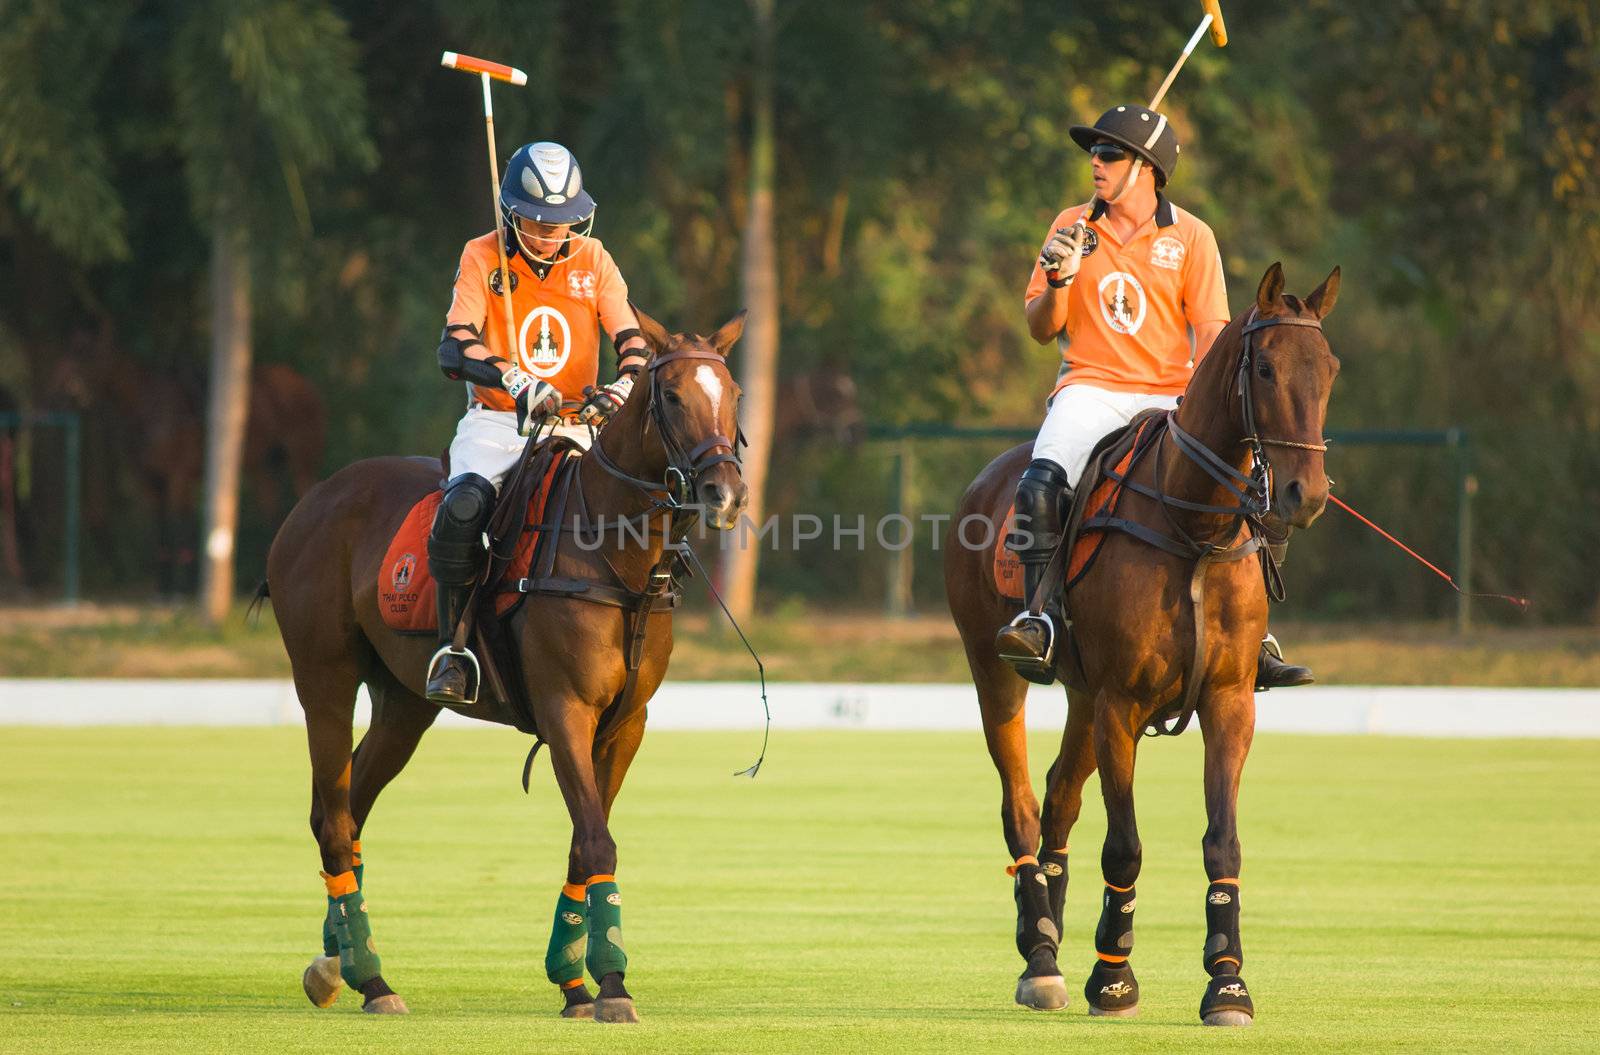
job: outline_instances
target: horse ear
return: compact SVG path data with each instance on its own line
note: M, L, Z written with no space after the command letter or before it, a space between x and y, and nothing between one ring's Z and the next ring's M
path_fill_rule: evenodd
M711 336L710 342L715 350L721 355L726 357L731 347L735 344L742 334L748 314L748 309L742 309Z
M670 342L670 335L665 328L630 300L629 305L633 311L640 325L640 332L653 352L657 354L665 352Z
M1332 311L1337 301L1340 285L1340 268L1336 266L1322 284L1306 299L1305 304L1319 319L1324 318Z
M1281 296L1285 284L1281 262L1274 262L1266 271L1258 288L1256 301L1258 312L1263 315L1272 313L1281 302Z

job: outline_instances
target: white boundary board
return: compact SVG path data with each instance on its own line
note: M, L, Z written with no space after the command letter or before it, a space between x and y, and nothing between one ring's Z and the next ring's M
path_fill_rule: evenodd
M1315 686L1259 694L1257 729L1264 732L1473 737L1600 738L1600 689L1504 689L1449 687ZM0 725L92 726L113 725L171 725L258 726L300 724L303 718L290 681L266 680L0 679ZM774 727L778 729L978 730L977 695L970 684L779 683L768 685ZM751 682L667 682L649 704L651 729L759 729L763 717L758 685ZM1028 695L1028 727L1060 730L1065 718L1065 696L1059 687L1033 687ZM483 724L448 712L440 725L482 728ZM369 710L364 688L358 704L357 724L365 724Z

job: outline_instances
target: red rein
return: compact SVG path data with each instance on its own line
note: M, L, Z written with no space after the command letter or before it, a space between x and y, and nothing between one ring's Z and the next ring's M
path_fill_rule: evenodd
M1451 576L1424 558L1402 542L1330 492L1328 496L1330 501L1354 517L1442 578L1457 592L1467 596L1506 600L1524 611L1529 607L1529 601L1525 598L1493 593L1467 593L1460 588Z

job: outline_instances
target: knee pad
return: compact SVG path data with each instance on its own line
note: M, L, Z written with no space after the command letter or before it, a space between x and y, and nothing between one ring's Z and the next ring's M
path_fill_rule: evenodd
M1064 495L1069 489L1064 471L1055 463L1046 459L1035 459L1024 471L1018 483L1015 499L1016 518L1022 525L1012 534L1013 548L1021 552L1049 552L1059 540L1064 516ZM1031 545L1023 546L1016 543L1027 540L1031 535Z
M430 570L436 579L443 585L463 585L471 581L477 571L483 549L482 534L493 508L496 495L493 485L481 475L468 473L452 478L439 507L428 542Z

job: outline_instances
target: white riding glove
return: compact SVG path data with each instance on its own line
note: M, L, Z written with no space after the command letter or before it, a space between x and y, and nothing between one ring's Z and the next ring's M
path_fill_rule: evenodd
M548 418L560 410L562 399L560 392L547 382L537 378L513 366L502 374L502 387L514 399L516 406L518 434L528 436Z
M1080 222L1069 227L1056 229L1047 240L1040 253L1039 264L1051 285L1058 288L1071 283L1080 269L1084 240L1084 225Z

